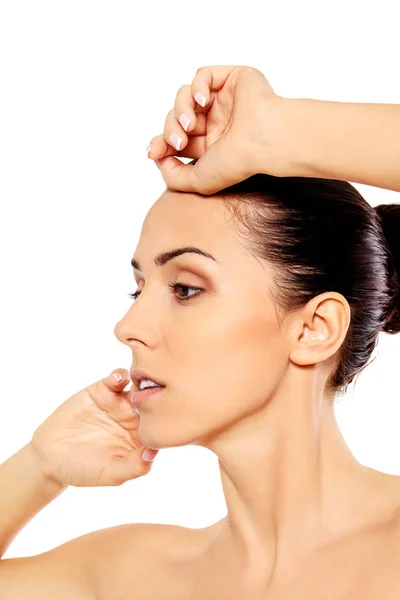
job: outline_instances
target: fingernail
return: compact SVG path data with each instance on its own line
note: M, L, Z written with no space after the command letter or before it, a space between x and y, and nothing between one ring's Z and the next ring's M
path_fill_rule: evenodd
M147 462L152 462L155 458L156 455L153 455L154 450L150 449L151 448L146 448L143 453L142 455L142 459Z
M206 103L206 99L200 92L196 92L196 93L194 96L195 99L197 103L201 105L203 107L205 107Z
M123 378L123 376L119 373L113 373L112 375L114 379L118 380L116 381L121 381Z
M179 120L184 130L187 132L190 121L189 117L184 113L182 113L179 118Z
M179 151L182 143L182 138L179 137L176 133L172 133L170 136L170 141L173 146Z

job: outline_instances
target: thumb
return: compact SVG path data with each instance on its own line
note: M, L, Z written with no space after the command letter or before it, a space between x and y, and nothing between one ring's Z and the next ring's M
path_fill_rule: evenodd
M211 195L244 179L242 175L236 154L231 148L226 133L215 142L197 159L188 164L184 164L181 160L173 156L162 157L155 161L162 174L164 181L169 189L174 190L205 195Z
M181 161L173 156L167 156L155 160L155 164L160 170L163 178L168 188L171 190L195 193L205 193L201 191L203 188L202 183L194 171L195 166L191 164L185 164Z

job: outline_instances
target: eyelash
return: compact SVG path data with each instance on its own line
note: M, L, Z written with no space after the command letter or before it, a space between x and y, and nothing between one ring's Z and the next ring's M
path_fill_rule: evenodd
M182 288L198 290L198 293L191 295L193 296L189 296L186 298L178 298L179 301L183 302L187 302L201 295L201 294L204 290L201 288L190 286L180 283L176 282L178 283L173 284L169 284L169 287L173 288L174 290L177 288ZM128 293L128 296L132 299L136 300L137 298L141 293L140 291L138 292L132 293Z

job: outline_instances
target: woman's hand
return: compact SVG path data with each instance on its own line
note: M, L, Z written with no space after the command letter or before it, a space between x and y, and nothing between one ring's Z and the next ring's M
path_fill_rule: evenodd
M168 113L163 134L152 138L148 157L155 160L161 171L167 187L173 190L184 191L209 195L245 179L256 173L265 172L277 176L286 176L290 169L290 149L285 134L285 118L283 110L288 100L275 94L267 80L259 70L245 66L213 66L200 68L190 85L183 85L178 92L173 109ZM182 140L179 151L172 145L171 134L177 134ZM198 159L193 165L184 163L174 156ZM199 103L199 93L205 97L206 103L203 108ZM187 121L184 114L191 120L186 133L183 127Z
M138 435L138 429L140 418L130 400L131 391L123 391L130 379L127 370L117 369L124 378L119 383L111 375L94 383L71 397L58 407L36 430L30 443L45 475L63 486L70 485L80 487L103 486L118 486L126 481L148 474L153 463L144 461L141 457L145 448ZM152 457L157 454L159 450L151 449Z

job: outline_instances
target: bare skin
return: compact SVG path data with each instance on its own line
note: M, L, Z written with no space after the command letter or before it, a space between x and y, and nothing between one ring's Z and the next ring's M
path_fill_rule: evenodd
M91 533L36 557L1 560L0 585L32 599L58 596L101 600L154 599L214 599L323 600L397 600L400 596L400 478L370 470L357 462L340 434L325 384L347 330L351 314L346 299L333 291L316 297L279 327L269 293L270 274L267 268L244 252L221 204L210 198L168 193L163 196L146 218L136 256L144 270L135 274L148 282L143 297L116 327L116 336L138 356L138 366L148 370L168 384L161 395L141 406L140 434L147 446L156 449L193 444L210 449L217 455L228 511L227 517L207 528L196 530L165 525L131 524ZM154 138L152 152L170 189L212 193L257 172L342 179L399 190L399 172L396 161L399 136L392 135L399 124L399 106L278 99L261 73L244 67L216 67L199 69L191 86L182 86L166 122L164 135ZM185 255L161 268L154 267L153 255L181 245L198 245L218 258L216 263L196 255ZM204 295L185 305L168 286L177 282L203 288ZM193 166L182 166L169 142L171 132L184 136L179 156L201 159ZM35 484L22 487L34 500L34 510L42 508L55 491L38 494ZM16 526L21 527L33 511L21 506L12 512ZM201 91L207 96L211 110L195 108L192 92ZM180 118L189 113L190 129L177 129ZM261 159L257 167L247 161L256 155ZM365 144L366 132L374 143ZM8 540L14 532L6 529Z
M362 466L351 453L340 432L325 384L350 323L350 308L343 295L330 291L312 299L305 307L279 325L268 289L270 274L267 267L245 252L224 207L218 199L168 191L161 196L147 215L134 256L143 271L134 271L141 295L115 328L116 337L136 354L139 368L147 369L167 385L162 392L138 407L140 418L139 434L145 445L158 449L191 444L205 447L217 454L228 513L226 518L207 530L180 530L177 539L178 553L163 549L160 564L160 591L175 577L183 597L215 599L222 587L231 598L245 598L251 589L256 597L274 593L276 598L325 598L354 598L354 590L363 587L363 598L381 598L386 585L388 598L395 587L400 557L398 518L400 506L400 479ZM154 264L153 257L160 252L192 244L212 254L217 262L195 254L185 254L160 267ZM178 301L179 297L196 296L192 287L206 290L191 301ZM191 287L171 290L169 284L177 282ZM374 597L375 583L382 578Z
M97 582L94 588L96 600L127 600L133 596L138 600L151 598L155 600L210 600L228 597L234 600L256 599L283 600L315 598L319 600L353 600L358 597L367 600L397 600L400 592L400 527L395 520L384 518L383 514L399 504L399 487L395 477L388 476L385 491L382 496L382 512L368 528L352 532L325 546L309 549L307 553L299 554L297 563L290 566L278 577L268 585L263 584L262 577L247 577L243 571L241 562L222 539L221 532L226 522L225 518L210 527L197 530L174 526L141 524L143 534L136 536L113 527L114 542L110 550L110 537L101 548L97 545L96 551L106 557L100 573L97 565L93 564L93 573Z
M158 200L147 215L134 256L143 272L135 271L140 296L114 330L119 340L131 348L136 364L167 385L164 390L137 407L140 417L136 432L145 446L156 449L193 444L212 450L218 459L228 513L217 523L201 530L158 524L129 524L87 534L40 556L0 561L0 585L35 600L55 597L113 600L210 600L214 599L323 600L394 600L400 597L400 478L365 467L355 460L339 431L325 384L349 325L349 305L344 297L332 291L320 295L279 325L269 291L272 271L245 252L224 204L217 198L167 192ZM153 264L156 253L193 244L212 254L217 261L195 254L184 254L161 266ZM60 591L59 579L68 581ZM196 298L183 304L186 296ZM183 288L171 289L178 282Z

